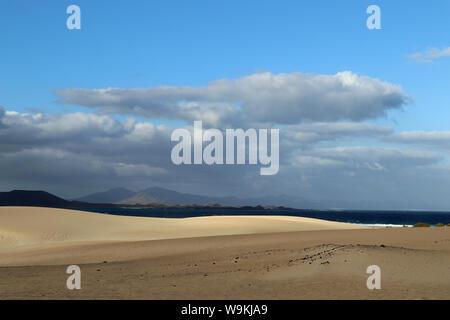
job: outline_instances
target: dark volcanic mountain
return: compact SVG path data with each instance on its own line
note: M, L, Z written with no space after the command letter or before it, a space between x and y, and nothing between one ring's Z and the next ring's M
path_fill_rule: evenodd
M15 190L10 192L0 192L0 206L30 206L47 207L51 207L60 208L69 206L70 202L44 191L35 191Z
M29 206L38 207L61 208L75 208L82 209L110 207L117 207L113 204L95 203L91 203L76 201L70 201L66 200L44 191L37 191L17 190L7 192L0 192L0 206Z

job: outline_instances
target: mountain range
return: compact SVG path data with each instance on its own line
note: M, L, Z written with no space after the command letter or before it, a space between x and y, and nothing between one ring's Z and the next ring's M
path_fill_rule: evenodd
M84 209L127 208L145 207L152 208L196 208L205 207L209 208L266 209L281 208L290 209L282 205L273 205L270 199L242 199L235 197L212 197L188 194L161 188L155 187L138 192L134 192L124 188L116 188L103 192L96 193L74 200L66 200L45 191L14 190L9 192L0 192L0 206L21 206ZM273 203L282 202L286 202L281 199L273 200ZM264 203L263 207L260 203Z
M241 207L250 206L254 207L259 206L281 206L295 208L305 208L305 202L293 201L289 196L276 196L256 198L216 197L182 193L167 189L157 187L153 187L140 191L136 192L123 188L116 188L106 191L92 194L73 200L67 200L52 194L44 191L15 190L8 192L0 192L0 206L30 206L60 208L105 208L130 206L153 206L157 205L176 206L193 206L191 205L204 206Z
M351 201L338 199L322 199L319 201L312 201L299 195L273 195L249 198L251 197L243 198L231 196L209 196L184 193L158 187L152 187L136 192L123 188L116 188L103 192L95 193L75 200L77 201L93 203L111 203L121 205L134 205L138 204L142 205L151 204L178 205L202 205L219 204L223 206L281 206L299 209L338 209L361 210L407 210L428 208L432 210L442 210L442 208L434 206L433 203L423 202L419 198L415 204L405 199L399 199L397 206L386 207L386 203L381 200L370 201L359 199L355 199Z
M125 188L115 188L107 191L91 194L77 199L75 201L93 203L109 203L127 205L144 205L154 203L172 205L200 205L219 204L223 206L255 206L259 205L266 206L286 206L294 208L308 208L317 207L318 205L300 198L296 198L284 195L280 196L273 196L253 198L241 198L229 196L224 197L216 196L208 196L183 193L158 187L153 187L140 191L134 192Z
M411 206L413 205L405 200L404 205L396 207L386 207L382 201L374 201L370 202L357 200L351 202L339 200L325 200L318 202L309 201L299 196L277 195L249 198L242 198L230 196L208 196L183 193L158 187L152 187L139 191L132 191L125 188L115 188L102 192L95 193L73 200L67 200L44 191L36 191L16 190L8 192L0 192L0 206L32 206L62 208L77 208L81 209L98 208L112 208L144 206L156 207L161 206L201 206L244 207L248 206L253 207L261 206L266 207L285 207L299 209L330 209L337 208L355 210L408 210L418 208L431 208L435 210L442 210L442 208L434 208L429 204Z

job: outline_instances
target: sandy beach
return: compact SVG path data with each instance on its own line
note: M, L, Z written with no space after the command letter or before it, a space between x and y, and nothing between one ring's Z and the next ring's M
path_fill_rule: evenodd
M57 209L22 207L1 207L0 212L0 299L450 299L450 227L432 228L371 228L348 224L313 219L292 217L219 216L179 219L128 217ZM82 290L68 290L66 286L66 267L75 264L81 267L82 273ZM366 286L368 265L379 265L382 273L382 289L370 291Z

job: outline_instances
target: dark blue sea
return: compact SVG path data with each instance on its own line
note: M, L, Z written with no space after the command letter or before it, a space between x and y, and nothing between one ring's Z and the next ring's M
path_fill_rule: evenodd
M293 216L313 218L342 222L357 224L372 225L397 226L410 226L419 222L423 222L432 225L439 223L450 224L450 212L422 211L375 211L341 210L326 210L322 211L316 210L304 210L282 209L273 210L251 209L246 210L240 209L221 208L211 209L202 208L190 209L180 209L176 208L164 209L146 208L148 209L90 209L87 211L117 215L128 216L147 217L170 218L183 218L204 216L225 215L268 215Z

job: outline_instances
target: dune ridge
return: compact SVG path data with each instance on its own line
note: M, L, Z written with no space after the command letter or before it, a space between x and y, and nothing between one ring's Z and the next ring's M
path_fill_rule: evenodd
M0 212L0 248L51 243L90 241L136 241L170 239L212 236L246 234L316 230L364 229L363 226L306 218L278 216L214 216L190 218L155 218L120 216L62 209L29 207L1 207Z

